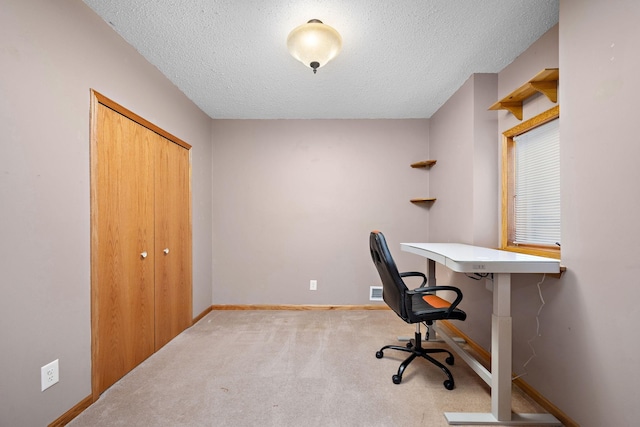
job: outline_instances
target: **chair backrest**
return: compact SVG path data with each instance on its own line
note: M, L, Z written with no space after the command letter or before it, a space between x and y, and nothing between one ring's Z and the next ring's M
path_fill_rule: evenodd
M404 302L405 294L408 290L398 271L395 263L389 251L384 235L378 231L373 231L370 235L370 248L371 256L380 276L383 286L383 298L386 304L400 316L404 320L408 319Z

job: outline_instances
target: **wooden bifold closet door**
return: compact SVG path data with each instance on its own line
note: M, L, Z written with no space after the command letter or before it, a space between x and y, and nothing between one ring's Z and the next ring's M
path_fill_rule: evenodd
M192 321L192 271L190 169L190 146L156 127L96 92L92 92L91 183L92 219L91 223L92 309L92 384L94 400L106 389L189 326Z
M156 351L192 324L191 237L191 222L189 213L190 199L189 185L190 172L189 151L161 136L162 141L157 145L155 161L156 165L155 194L155 240L156 244L155 281L155 345Z

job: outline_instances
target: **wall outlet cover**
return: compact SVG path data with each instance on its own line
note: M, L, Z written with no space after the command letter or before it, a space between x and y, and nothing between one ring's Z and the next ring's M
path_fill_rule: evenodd
M59 360L57 359L42 367L41 368L41 391L44 391L59 381Z

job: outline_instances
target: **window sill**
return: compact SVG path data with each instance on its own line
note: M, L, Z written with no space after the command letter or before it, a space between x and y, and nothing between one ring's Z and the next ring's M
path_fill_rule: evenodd
M504 247L501 247L500 250L525 254L545 257L557 259L561 260L561 254L560 250L540 248L525 247L519 246L508 246ZM556 278L560 278L566 270L566 266L560 265L560 273L547 274L548 276Z
M561 258L560 250L554 249L550 249L538 247L518 246L504 246L499 249L507 251L527 254L552 258L557 259Z

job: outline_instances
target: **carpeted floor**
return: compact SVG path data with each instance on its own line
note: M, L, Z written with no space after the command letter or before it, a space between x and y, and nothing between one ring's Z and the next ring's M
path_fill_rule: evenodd
M106 391L100 399L69 424L74 427L91 426L300 426L308 427L350 426L446 426L444 411L490 412L490 390L459 357L451 368L456 384L455 390L448 391L443 387L444 374L435 366L423 360L415 360L406 370L401 384L395 386L391 379L406 354L387 349L383 359L376 359L375 352L383 345L397 343L397 336L413 336L414 326L405 324L391 310L316 310L312 311L213 311L192 327L184 332ZM514 387L513 409L517 412L541 412L540 408Z

